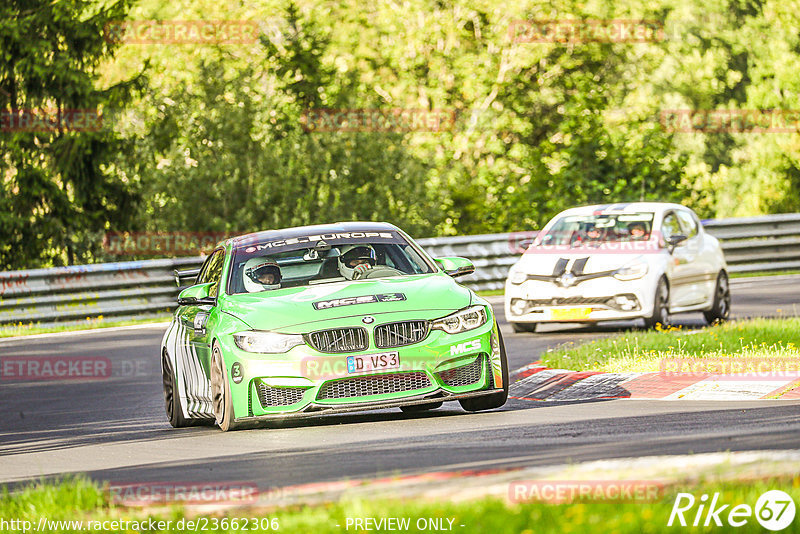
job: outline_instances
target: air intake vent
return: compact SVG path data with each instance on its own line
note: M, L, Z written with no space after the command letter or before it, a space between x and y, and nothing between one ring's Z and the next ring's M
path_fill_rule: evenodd
M453 387L464 386L474 384L480 381L484 362L489 360L482 355L477 357L474 361L468 364L437 373L441 380L448 386Z
M263 408L282 406L286 406L298 403L302 400L303 395L308 388L302 387L283 387L275 388L267 385L260 381L257 381L256 384L259 400Z
M317 399L340 399L409 391L426 388L431 385L429 378L424 372L409 372L405 373L394 373L379 375L356 377L328 382L321 387Z
M340 328L338 329L324 330L310 333L306 337L307 342L317 351L327 353L339 353L352 352L366 350L368 347L368 336L365 328Z
M417 320L413 321L407 321L384 324L375 327L374 334L376 347L381 348L394 348L409 345L420 342L427 336L429 327L428 322L423 320Z

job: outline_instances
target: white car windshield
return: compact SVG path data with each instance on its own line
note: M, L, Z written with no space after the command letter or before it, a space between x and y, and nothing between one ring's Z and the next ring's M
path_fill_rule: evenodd
M557 220L538 236L532 246L590 246L594 243L644 241L650 238L655 213L649 212L640 213L602 214L573 215L563 216Z

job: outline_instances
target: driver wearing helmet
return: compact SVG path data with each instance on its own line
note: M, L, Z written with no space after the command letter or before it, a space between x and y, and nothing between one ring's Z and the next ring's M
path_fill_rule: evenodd
M339 271L347 280L351 280L376 266L376 255L374 249L368 245L346 245L341 247L338 259L338 265Z
M279 289L282 277L280 268L276 262L270 259L263 257L249 259L244 266L244 283L245 289L249 292L257 292L266 290Z
M647 240L647 232L645 224L642 222L636 221L628 224L628 230L630 239L636 241L643 240Z
M598 241L601 239L602 235L601 229L594 224L589 223L585 230L585 239L588 241Z

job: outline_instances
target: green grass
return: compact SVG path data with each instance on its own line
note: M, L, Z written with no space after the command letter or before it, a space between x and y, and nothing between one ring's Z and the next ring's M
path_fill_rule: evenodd
M800 270L789 270L787 271L757 271L751 272L731 273L729 278L740 278L757 277L774 276L787 275L800 274Z
M163 322L170 320L171 315L166 314L162 315L138 319L117 320L100 317L96 318L87 318L86 321L77 324L46 326L38 326L38 324L13 324L0 327L0 338L38 334L85 330L114 327Z
M571 342L543 354L541 360L543 364L553 368L610 372L645 372L658 371L662 358L792 358L796 360L800 357L800 317L789 317L781 319L758 319L730 322L697 330L670 329L666 331L632 331L575 346Z
M504 295L504 289L497 289L493 290L486 290L478 291L476 292L480 297L493 296Z
M129 521L155 520L172 521L171 527L158 531L171 532L187 532L174 528L180 519L212 522L214 518L277 518L278 532L320 534L364 531L346 527L348 518L410 518L409 532L417 532L416 523L422 518L436 518L448 525L448 519L454 520L452 532L463 533L589 533L648 533L682 531L687 529L678 526L666 527L678 491L691 493L699 500L700 495L720 493L718 504L731 504L721 517L723 521L733 505L744 504L754 507L759 496L767 490L780 489L790 494L796 503L800 501L800 476L745 481L704 481L687 486L681 485L666 488L664 494L652 502L592 501L587 500L561 504L551 504L534 500L513 505L499 499L485 498L463 502L452 502L421 498L407 499L346 500L338 503L267 510L237 510L211 516L189 513L177 506L154 509L127 509L110 504L106 494L101 489L82 478L69 479L59 484L34 485L15 495L10 495L7 490L0 494L0 520L27 520L38 526L41 516L51 521L102 521L118 519ZM746 525L735 530L739 532L763 532L753 516ZM692 532L725 532L725 527L690 528ZM78 532L75 528L51 528L46 532ZM797 532L800 519L795 519L794 524L782 532ZM234 532L243 530L211 528L206 532ZM685 515L691 525L697 505ZM123 529L103 529L104 532L124 532ZM271 532L256 527L249 532Z

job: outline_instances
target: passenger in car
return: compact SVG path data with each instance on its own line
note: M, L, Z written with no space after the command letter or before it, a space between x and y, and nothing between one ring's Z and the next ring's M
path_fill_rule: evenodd
M628 225L628 230L630 239L634 241L645 240L649 238L647 234L646 225L642 222L633 222Z
M586 227L586 241L597 241L601 240L602 236L602 232L596 225L591 225Z

